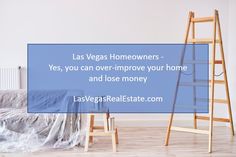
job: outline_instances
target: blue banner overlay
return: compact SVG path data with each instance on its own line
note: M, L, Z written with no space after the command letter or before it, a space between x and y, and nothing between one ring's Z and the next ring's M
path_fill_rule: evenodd
M28 44L28 113L72 113L76 112L83 113L99 112L124 113L191 113L195 112L200 113L207 113L209 102L209 54L208 45L204 44L187 45L181 44Z

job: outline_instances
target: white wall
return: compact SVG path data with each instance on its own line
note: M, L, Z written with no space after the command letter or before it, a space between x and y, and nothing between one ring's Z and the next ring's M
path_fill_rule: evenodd
M0 66L8 65L19 65L26 66L27 57L26 50L27 43L180 43L183 41L188 13L189 10L196 11L197 16L206 16L213 15L213 9L219 9L222 26L223 39L225 42L226 56L228 53L228 46L231 50L235 50L235 44L232 44L235 40L232 35L228 37L229 31L233 31L236 27L234 22L230 27L228 17L232 20L235 14L235 8L231 8L229 13L229 0L177 0L179 1L168 0L80 0L0 0ZM127 120L131 119L136 120L144 119L151 120L166 120L168 115L150 115L142 116L134 114L135 115L118 115L119 119ZM201 33L200 36L209 36L213 34L204 27L199 27ZM182 114L178 119L187 119L190 117ZM231 59L230 68L236 66ZM219 112L222 109L217 109L220 115L224 117L224 113ZM232 84L235 79L235 75L230 79Z
M228 73L230 88L231 97L231 101L233 109L234 124L235 123L236 125L236 1L234 0L230 0L229 7L229 25L228 29L230 32L229 31L228 42L229 40L228 45Z

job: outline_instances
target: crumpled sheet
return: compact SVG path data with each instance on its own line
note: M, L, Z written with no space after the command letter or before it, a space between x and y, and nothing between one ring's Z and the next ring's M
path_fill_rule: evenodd
M78 145L82 145L84 144L86 120L86 115L80 114L33 114L27 113L27 94L25 90L2 90L0 93L0 152L31 152L35 151L55 148L62 149L68 149Z

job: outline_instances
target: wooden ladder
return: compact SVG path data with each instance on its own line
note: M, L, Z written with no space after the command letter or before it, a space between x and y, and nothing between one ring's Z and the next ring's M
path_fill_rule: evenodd
M194 12L189 12L188 24L187 27L185 39L185 44L191 43L192 44L211 44L212 48L212 61L208 62L211 64L211 80L209 80L210 89L209 110L208 116L200 116L195 113L194 114L194 128L190 128L176 127L172 126L173 119L174 115L174 112L172 112L170 118L165 141L165 143L166 147L169 143L170 132L173 130L176 131L188 132L195 133L204 134L208 135L209 141L208 150L210 154L212 151L212 145L213 125L213 121L223 122L227 122L230 123L231 131L232 135L234 135L234 129L232 115L230 99L229 93L227 76L225 62L223 45L222 38L220 23L219 19L219 15L217 10L215 10L214 14L215 15L210 17L196 18L194 16ZM213 37L209 39L199 39L195 38L195 24L198 23L204 23L206 22L212 22L213 24ZM229 116L229 118L217 118L213 116L215 103L218 103L227 104ZM226 98L227 99L216 99L215 96L215 84L221 84L225 86ZM220 64L222 65L223 73L223 80L216 80L215 77L216 77L215 72L215 66L216 64ZM209 130L201 130L197 128L197 120L208 120L209 122ZM220 53L221 59L219 60L216 59L216 44L219 44L220 48ZM191 39L189 39L190 29L192 29Z
M101 113L99 114L100 113L94 114L96 113L91 113L87 115L87 125L85 141L85 146L84 151L86 152L88 151L89 143L93 143L93 137L96 136L111 136L112 140L113 153L117 151L116 144L118 144L118 132L117 127L116 129L113 122L112 127L110 122L109 124L109 120L110 116L109 113L102 113L103 117L103 126L96 126L94 125L95 115L101 115Z

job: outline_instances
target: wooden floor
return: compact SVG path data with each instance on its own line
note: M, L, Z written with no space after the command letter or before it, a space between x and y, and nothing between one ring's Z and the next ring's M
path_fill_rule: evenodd
M119 138L120 142L117 153L112 153L112 149L111 140L109 137L99 137L95 138L95 143L91 145L87 153L83 152L83 148L79 147L69 150L64 151L60 150L56 150L43 152L25 153L18 153L0 154L0 157L65 157L81 157L79 156L88 157L236 157L236 137L231 137L230 133L230 129L225 127L215 127L213 142L213 153L209 155L208 150L207 135L193 134L190 133L172 132L170 140L170 145L167 147L163 146L166 128L119 128Z

